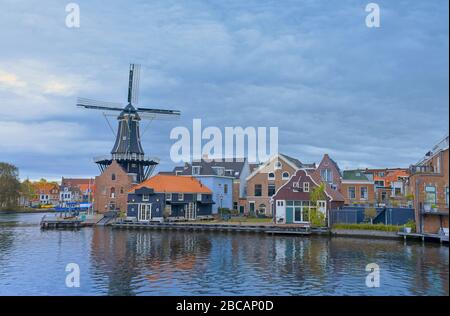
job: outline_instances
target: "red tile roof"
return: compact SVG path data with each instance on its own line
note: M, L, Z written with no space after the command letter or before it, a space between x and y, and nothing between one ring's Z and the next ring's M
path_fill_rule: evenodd
M156 192L165 192L196 193L203 193L212 194L212 191L208 187L204 185L198 180L191 176L178 176L174 175L158 174L139 184L133 187L129 192L133 192L135 190L143 187L152 188Z

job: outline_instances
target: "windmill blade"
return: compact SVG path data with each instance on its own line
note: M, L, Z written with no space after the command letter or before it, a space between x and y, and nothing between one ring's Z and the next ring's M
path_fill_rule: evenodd
M77 98L77 102L76 105L82 107L89 109L94 109L108 111L123 111L122 104L113 102L109 102L101 101L85 98Z
M160 109L144 108L138 107L137 110L140 113L145 113L158 114L167 115L180 116L181 112L178 110L172 110Z
M146 112L137 112L139 113L139 117L144 120L174 120L179 118L179 115L167 114L156 113Z
M135 104L139 103L138 102L139 88L140 76L140 72L141 66L138 64L130 64L129 77L128 98L128 103Z

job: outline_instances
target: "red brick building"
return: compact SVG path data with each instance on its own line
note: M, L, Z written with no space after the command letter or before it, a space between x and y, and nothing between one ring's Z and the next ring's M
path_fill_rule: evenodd
M410 167L410 177L408 181L408 185L409 193L414 196L414 207L416 211L416 225L418 233L433 234L442 233L442 230L446 228L448 232L449 224L449 138L448 136L435 146L425 156L420 162Z
M105 169L101 175L95 178L95 185L96 189L94 195L94 211L100 213L104 213L108 211L115 210L126 212L127 206L127 193L133 185L133 175L128 174L114 159L111 164Z

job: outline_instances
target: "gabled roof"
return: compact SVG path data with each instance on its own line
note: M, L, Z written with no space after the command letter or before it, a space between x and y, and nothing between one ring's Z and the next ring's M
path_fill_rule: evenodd
M155 192L162 193L201 193L212 194L212 191L208 187L204 185L198 180L191 176L178 176L174 175L158 174L137 185L132 188L129 192L134 192L134 190L145 187L152 188Z
M339 173L339 174L342 178L342 172L339 167L337 163L327 154L324 154L324 155L320 163L319 162L319 166L318 169L320 166L325 160L329 160L334 166Z
M309 169L314 170L316 167L315 163L310 164L306 164L302 163L299 159L293 158L284 154L279 153L272 156L270 159L263 163L259 165L251 171L251 173L247 178L247 180L251 178L255 175L262 169L269 165L273 160L280 158L286 162L293 168L297 170L300 169Z
M331 187L329 183L323 181L320 175L316 170L312 171L310 171L306 170L307 175L309 175L317 185L319 185L324 182L325 188L325 192L331 199L331 201L345 201L345 199L343 195L337 190L335 190Z
M226 170L232 170L231 174L226 174L222 175L235 178L239 178L241 174L246 162L245 158L234 158L229 160L215 160L207 161L203 159L199 161L194 161L190 164L188 163L184 166L179 166L174 168L173 173L179 172L183 175L192 175L192 166L200 166L200 175L217 175L215 168L220 167Z
M367 175L365 174L364 170L360 170L359 169L355 170L344 170L343 173L343 180L346 181L365 181L369 182L371 181Z

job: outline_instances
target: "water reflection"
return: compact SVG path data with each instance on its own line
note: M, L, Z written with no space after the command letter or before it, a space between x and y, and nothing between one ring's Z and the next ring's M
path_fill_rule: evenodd
M268 236L261 234L238 234L230 233L124 230L105 228L87 228L76 231L39 230L39 221L42 215L0 215L0 295L10 294L27 295L258 295L448 295L449 273L448 247L436 245L395 241L343 238ZM81 270L81 288L66 288L65 283L65 265L70 262L79 263ZM368 263L377 263L381 270L381 288L370 289L365 286L366 273L365 268Z

